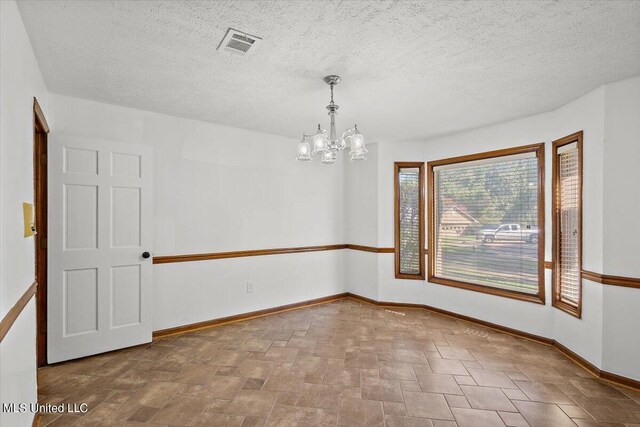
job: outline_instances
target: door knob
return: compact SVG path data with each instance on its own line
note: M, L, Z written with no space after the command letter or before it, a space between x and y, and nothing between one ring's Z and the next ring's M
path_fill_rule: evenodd
M142 257L145 259L151 258L149 257L151 256L149 252L146 251L142 253Z

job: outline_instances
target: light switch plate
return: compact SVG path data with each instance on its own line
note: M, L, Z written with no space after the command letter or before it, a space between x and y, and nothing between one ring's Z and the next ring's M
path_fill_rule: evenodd
M36 234L35 225L34 215L33 204L29 203L23 203L23 211L24 233L24 237L30 237Z

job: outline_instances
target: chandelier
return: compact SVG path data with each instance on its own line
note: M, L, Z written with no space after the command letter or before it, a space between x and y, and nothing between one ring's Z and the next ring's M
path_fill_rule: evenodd
M334 103L334 86L341 82L341 77L336 75L328 75L323 80L330 86L331 96L330 103L326 108L330 117L330 131L322 129L320 123L315 134L304 134L302 139L298 146L298 155L297 160L302 161L312 161L312 156L319 156L321 164L333 164L336 160L337 152L345 149L348 143L350 146L349 156L352 161L366 160L365 155L367 152L363 135L357 130L357 125L345 131L339 139L336 135L335 118L339 106Z

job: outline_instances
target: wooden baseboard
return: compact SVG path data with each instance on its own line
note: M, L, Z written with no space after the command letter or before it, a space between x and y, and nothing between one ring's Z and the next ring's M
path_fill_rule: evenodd
M596 366L578 354L568 348L562 344L554 340L552 345L560 352L567 357L576 363L595 376L600 378L600 369Z
M349 295L347 292L328 296L275 307L241 314L194 323L176 327L159 330L153 332L153 339L189 332L202 329L259 317L314 305L326 303L345 298Z
M553 340L549 338L519 330L483 320L468 316L431 306L424 306L427 310L441 314L468 322L481 325L501 332L547 345L553 345Z
M350 298L371 304L383 307L391 307L417 309L423 309L460 320L484 326L492 329L547 345L552 345L553 340L548 338L518 330L490 322L442 309L428 305L408 303L402 303L382 301L378 301L358 295L352 293L348 293Z
M347 291L347 296L352 299L358 300L367 303L375 305L381 305L378 301L362 296L348 292Z
M414 309L423 309L450 317L460 320L476 324L515 336L526 339L545 345L552 346L566 357L586 370L597 378L604 380L613 384L637 390L640 390L640 381L602 370L578 354L574 352L556 340L486 321L446 310L426 305L378 301L352 293L348 293L348 298L382 307L390 307Z
M423 309L426 307L421 304L399 303L392 302L378 301L362 296L352 293L347 292L348 297L352 299L356 300L370 304L379 306L384 307L395 307L404 308L419 309Z
M626 377L616 374L605 371L600 371L599 379L600 378L611 383L635 390L640 390L640 381Z
M562 344L556 341L554 341L553 345L557 350L570 359L581 366L593 375L598 378L617 385L633 389L640 390L640 381L602 370Z

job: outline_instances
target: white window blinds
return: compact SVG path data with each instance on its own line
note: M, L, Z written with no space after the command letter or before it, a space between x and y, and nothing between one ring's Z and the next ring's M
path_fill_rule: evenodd
M401 168L399 172L399 229L400 239L399 243L400 261L400 272L404 274L420 274L420 246L419 201L419 182L420 176L418 168Z
M579 228L579 213L580 194L579 171L579 153L576 142L562 147L558 151L558 184L556 205L558 209L559 220L558 235L557 261L559 292L560 300L578 306L580 297L580 293Z
M535 152L530 152L436 166L433 169L434 185L433 216L434 248L429 248L434 257L434 277L452 280L458 282L531 294L537 294L539 290L539 257L538 234L544 231L538 230L539 182L538 159Z
M396 256L396 278L424 279L424 202L423 198L424 188L424 163L396 163L395 171L396 175L395 182L396 234L395 238Z

